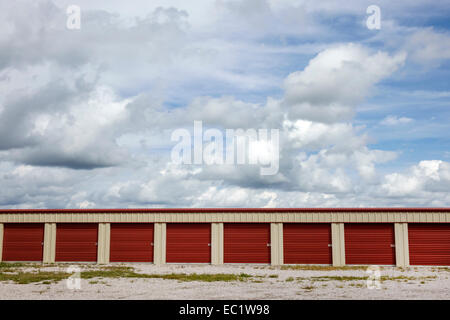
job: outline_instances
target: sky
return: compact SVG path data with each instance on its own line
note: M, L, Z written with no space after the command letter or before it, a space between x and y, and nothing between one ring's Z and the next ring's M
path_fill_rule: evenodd
M449 207L450 201L450 1L408 1L216 0L189 1L49 0L0 1L0 208L143 208L190 207ZM204 128L224 133L230 129L279 130L279 140L276 155L279 160L276 174L262 175L258 164L180 163L173 160L174 133L181 129L193 133L194 122L201 122ZM373 4L380 9L380 28L367 28L367 8ZM73 28L73 14L66 9L73 5L80 9L80 26ZM258 155L276 152L263 143L257 149ZM214 145L206 139L205 146Z

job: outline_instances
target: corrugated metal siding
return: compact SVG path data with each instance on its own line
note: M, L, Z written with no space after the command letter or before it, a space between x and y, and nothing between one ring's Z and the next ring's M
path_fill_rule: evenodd
M249 224L247 223L238 224L232 223L226 223L224 226L224 263L271 263L270 255L271 251L269 246L270 242L270 224L260 223Z
M42 261L43 257L44 226L44 224L5 224L4 227L3 250L3 261Z
M415 224L413 223L408 225L409 251L410 265L450 265L450 224Z
M395 245L394 226L393 224L344 224L345 240L345 258L346 264L368 264L391 265L395 265L395 248L390 245Z
M211 263L211 224L203 223L185 223L181 224L173 223L168 223L166 226L166 263Z
M320 211L314 212L274 212L268 213L261 209L261 212L241 212L237 211L227 212L188 212L179 213L175 212L128 212L124 210L123 212L87 212L83 213L77 212L64 212L57 213L49 212L38 213L16 212L12 211L0 212L0 223L28 223L32 222L75 223L101 222L110 223L130 223L134 222L147 223L161 222L174 223L188 222L192 223L203 222L240 222L244 223L257 222L290 222L305 223L358 222L373 223L416 222L439 223L450 223L450 210L443 212L382 212L376 211L346 212L338 211L324 212Z
M313 223L307 224L285 223L283 226L283 233L284 237L283 241L284 247L284 264L332 264L332 251L331 224L321 224Z
M133 224L125 223L121 223L117 224L111 224L110 235L110 262L153 262L154 225L146 223L137 223Z
M98 224L57 224L56 239L56 248L55 261L59 262L86 262L97 261Z

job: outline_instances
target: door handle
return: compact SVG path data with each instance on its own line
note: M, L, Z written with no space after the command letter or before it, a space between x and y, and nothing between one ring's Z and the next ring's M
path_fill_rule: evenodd
M150 245L153 246L154 246L154 243L152 241Z
M391 244L390 247L393 248L395 247L395 244Z
M328 244L328 247L332 247L332 244Z
M271 244L269 243L267 243L267 247L271 247Z
M211 243L208 243L208 246L211 247Z

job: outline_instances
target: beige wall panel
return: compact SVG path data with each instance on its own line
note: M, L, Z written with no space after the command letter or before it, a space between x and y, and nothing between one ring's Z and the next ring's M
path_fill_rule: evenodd
M404 267L409 266L409 253L408 230L408 223L395 223L395 242L396 256L396 260L397 266Z
M312 213L308 212L298 213L291 212L269 213L236 213L232 212L226 213L129 213L48 213L41 213L37 214L31 213L10 213L0 214L0 223L29 222L56 223L72 222L76 223L91 222L105 223L118 222L156 222L160 223L181 222L221 222L264 222L268 223L275 222L281 223L286 222L315 223L313 222L333 222L337 223L354 222L362 223L367 222L373 223L380 222L400 223L413 222L443 223L450 222L450 209L449 212L437 213L430 212L426 213L416 212L383 213L379 212L359 212Z
M284 261L283 256L283 224L281 223L271 223L270 231L271 243L271 265L282 265Z
M403 241L403 231L402 224L398 223L395 223L394 227L395 241L396 265L402 267L404 266L404 262Z
M155 223L154 226L154 264L160 265L166 263L166 223Z
M344 228L344 224L342 223L332 223L331 227L332 235L332 260L333 266L345 266L345 247Z
M56 243L56 223L45 223L44 230L44 237L43 258L43 263L54 263L55 261Z
M105 264L109 263L110 253L110 223L99 223L98 228L97 254L97 263L101 264Z
M3 223L0 223L0 262L2 261L2 257L3 245L3 239L4 227Z
M224 247L224 242L223 238L224 236L224 232L223 223L212 223L211 226L211 264L216 265L223 264L224 258L223 259Z
M111 234L110 229L111 231L111 227L110 223L105 223L105 254L104 259L105 257L105 263L109 263L110 261L110 244Z
M403 259L404 266L408 266L410 265L409 252L409 246L408 227L408 223L402 223L403 235Z

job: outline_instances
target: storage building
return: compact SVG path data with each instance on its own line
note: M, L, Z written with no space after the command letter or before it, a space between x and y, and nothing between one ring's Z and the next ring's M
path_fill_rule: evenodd
M41 261L45 263L62 262L145 262L158 264L173 263L208 263L212 264L251 263L279 265L286 264L320 264L337 266L352 265L450 265L450 208L356 208L240 209L191 209L68 209L0 210L0 261Z

